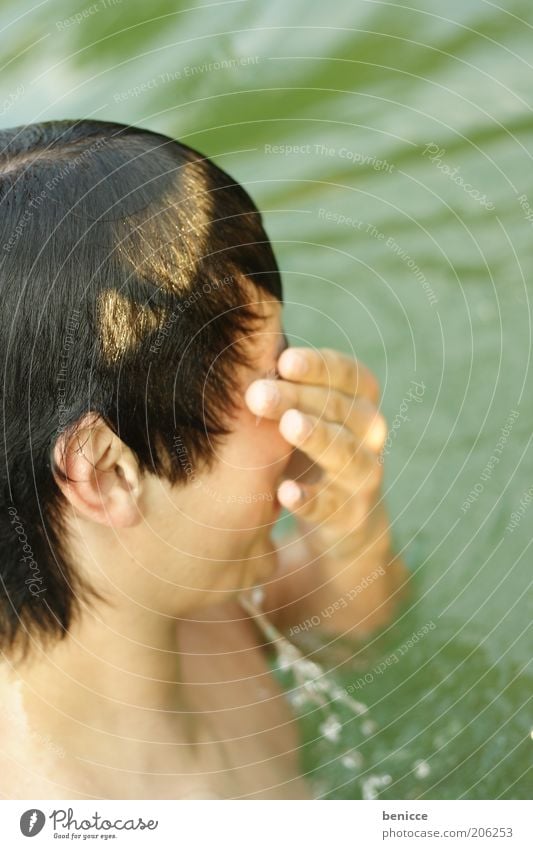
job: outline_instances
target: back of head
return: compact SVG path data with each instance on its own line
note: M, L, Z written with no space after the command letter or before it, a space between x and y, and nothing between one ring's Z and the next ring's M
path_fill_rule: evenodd
M242 340L258 318L252 307L254 286L281 300L281 284L276 262L258 212L245 190L209 159L169 137L127 125L93 120L47 122L0 131L0 346L2 369L2 429L0 513L0 649L28 645L32 638L64 636L78 607L90 598L90 587L84 585L64 552L64 503L52 469L52 449L60 433L73 429L87 411L97 412L134 452L142 469L186 485L187 476L171 445L176 432L192 460L209 464L216 440L228 431L235 389L235 366L247 360Z

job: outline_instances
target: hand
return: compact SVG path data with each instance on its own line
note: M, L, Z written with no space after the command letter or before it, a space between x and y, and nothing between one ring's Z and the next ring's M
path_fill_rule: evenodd
M258 380L251 384L245 396L247 405L255 414L279 421L280 433L296 449L285 479L277 491L279 501L296 516L314 552L320 554L353 556L357 547L373 533L389 528L380 494L383 472L380 456L387 436L387 424L378 410L379 386L373 373L359 361L330 349L289 348L282 353L278 361L278 372L282 380ZM266 386L276 389L275 397L267 399Z

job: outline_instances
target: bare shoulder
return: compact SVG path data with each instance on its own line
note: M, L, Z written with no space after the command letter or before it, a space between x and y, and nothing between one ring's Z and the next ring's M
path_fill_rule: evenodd
M8 735L4 724L0 733L0 798L17 800L30 799L63 799L90 798L90 794L79 793L80 782L75 780L73 775L69 777L60 748L47 739L35 739L38 735L34 733L25 738L16 730Z
M0 799L36 799L89 798L75 789L81 785L74 775L70 775L66 754L60 743L51 739L49 735L41 734L31 727L26 719L21 692L21 685L15 673L6 667L0 667Z

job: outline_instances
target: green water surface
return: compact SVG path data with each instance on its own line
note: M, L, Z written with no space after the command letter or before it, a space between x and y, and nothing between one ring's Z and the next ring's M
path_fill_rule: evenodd
M91 4L55 1L2 3L2 64L0 118L3 126L53 118L93 117L139 124L169 133L206 153L245 184L262 210L285 279L285 325L293 343L334 346L356 354L375 370L383 388L382 409L394 429L387 456L385 489L396 543L413 571L414 594L408 611L387 631L334 673L347 686L370 673L356 695L369 706L367 721L339 711L344 728L334 741L320 732L323 717L311 710L303 718L303 763L321 796L332 798L529 798L532 790L533 725L531 648L533 507L524 496L533 485L530 273L533 255L533 7L525 0L510 0L503 10L484 0L411 2L235 1L217 3L105 2L77 23L66 20ZM411 635L431 622L433 627L405 653L397 654ZM420 400L408 400L413 380L424 387ZM399 655L383 673L375 673L381 661Z

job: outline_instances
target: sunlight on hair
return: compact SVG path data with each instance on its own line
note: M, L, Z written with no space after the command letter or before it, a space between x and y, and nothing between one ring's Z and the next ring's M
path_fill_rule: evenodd
M98 322L103 353L108 363L116 362L127 353L133 352L147 334L159 328L165 319L165 311L160 308L150 307L135 303L115 290L110 290L100 294L98 298Z

